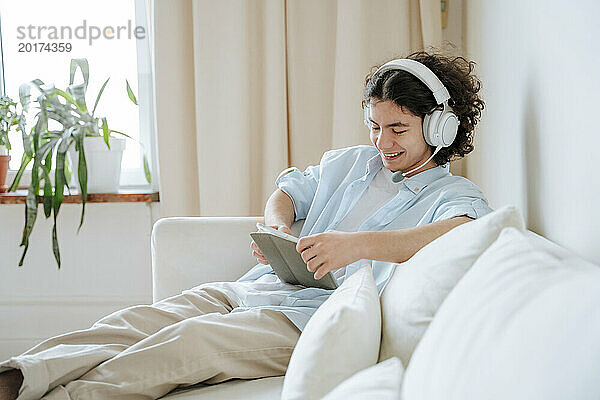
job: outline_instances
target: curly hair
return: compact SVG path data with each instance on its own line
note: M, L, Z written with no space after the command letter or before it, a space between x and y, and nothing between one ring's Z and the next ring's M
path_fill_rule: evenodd
M473 139L474 129L480 118L485 105L483 100L478 96L481 86L480 80L472 74L475 63L462 57L451 58L443 55L419 51L404 57L420 62L432 70L448 90L451 98L448 103L459 119L459 125L456 138L451 146L441 149L433 159L440 166L454 159L463 157L473 150ZM376 65L366 77L363 101L363 108L372 101L382 101L391 100L404 110L408 110L414 115L423 118L434 110L442 108L437 103L431 91L422 81L410 73L402 70L392 70L373 76L378 67Z

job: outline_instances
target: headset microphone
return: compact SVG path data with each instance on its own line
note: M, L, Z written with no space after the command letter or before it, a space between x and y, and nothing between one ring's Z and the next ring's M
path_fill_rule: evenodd
M419 166L405 173L401 171L394 172L392 175L392 180L394 183L398 183L403 181L407 176L408 175L415 171L420 169L424 166L437 154L439 150L441 150L442 146L438 146L430 157L423 163Z

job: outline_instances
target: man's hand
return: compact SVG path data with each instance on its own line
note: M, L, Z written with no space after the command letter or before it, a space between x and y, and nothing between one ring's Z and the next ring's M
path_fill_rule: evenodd
M300 238L296 248L301 255L302 259L307 263L307 267L310 272L314 272L314 279L320 279L329 272L346 266L360 259L361 244L356 233L352 232L343 232L331 230L326 232Z
M264 256L255 242L252 240L250 246L253 250L252 253L257 259L259 263L264 264L269 264L269 262ZM284 225L269 225L269 227L276 229L288 234L292 234L291 229L288 227Z

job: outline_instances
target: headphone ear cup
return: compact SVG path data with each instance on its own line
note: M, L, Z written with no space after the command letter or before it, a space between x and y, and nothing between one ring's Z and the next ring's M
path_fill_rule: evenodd
M447 147L452 144L456 137L459 124L459 120L455 114L451 112L447 112L442 118L440 122L440 131L441 135L440 140L442 146Z
M436 134L437 129L439 121L442 111L438 110L434 110L434 111L424 117L423 124L423 132L426 143L432 146L436 147L441 145L441 139L440 135Z
M423 133L423 135L427 143L429 144L428 139L428 134L430 118L430 114L426 114L423 119L422 127Z

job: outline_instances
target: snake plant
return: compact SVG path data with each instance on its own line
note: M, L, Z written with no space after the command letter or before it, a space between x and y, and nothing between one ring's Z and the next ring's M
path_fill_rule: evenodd
M111 134L117 134L131 138L122 132L109 129L106 117L96 117L95 111L104 90L110 78L104 82L96 97L91 114L86 103L86 95L89 77L89 66L86 59L71 59L69 86L64 91L53 86L47 86L39 78L22 85L19 91L23 107L27 109L30 102L30 88L35 88L40 93L36 100L38 112L35 116L34 125L30 132L23 134L23 142L24 152L21 164L16 176L9 190L15 191L25 169L32 160L31 182L28 188L25 205L25 222L20 246L24 247L18 266L22 266L28 249L30 236L38 214L38 196L43 189L43 209L46 219L53 215L52 246L58 269L61 265L57 231L57 219L64 197L64 189L68 190L69 172L66 154L73 145L77 154L77 169L82 207L78 233L84 221L87 192L87 166L84 148L84 138L88 136L102 136L108 148ZM79 69L83 78L83 83L74 84L76 72ZM49 121L56 121L61 128L55 130L49 130ZM144 163L148 183L150 176L145 154ZM54 182L50 179L53 172Z

